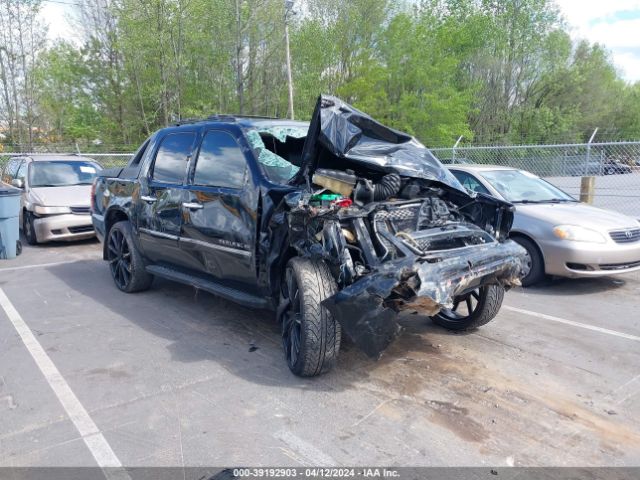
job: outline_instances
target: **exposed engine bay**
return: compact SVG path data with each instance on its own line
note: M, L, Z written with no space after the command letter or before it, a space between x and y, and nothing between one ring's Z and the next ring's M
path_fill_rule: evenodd
M473 204L458 206L449 199L443 189L420 185L422 181L418 179L404 179L394 173L386 175L378 183L358 177L350 171L318 170L313 177L314 192L301 198L290 213L289 220L292 236L289 240L300 249L313 249L322 246L321 255L332 264L339 259L340 271L338 282L340 286L345 286L371 271L374 266L387 261L414 255L435 261L440 251L496 243L495 230L491 224L483 225L484 229L475 224L464 210L470 208ZM348 182L343 181L345 177L350 177Z
M524 253L520 246L507 239L513 218L513 206L485 195L471 196L425 147L410 136L385 127L361 112L333 97L320 97L305 143L299 170L289 183L307 187L292 192L284 197L287 227L287 244L299 255L323 259L328 264L340 290L323 302L353 341L371 357L377 358L402 330L395 319L398 312L409 308L431 317L444 308L450 308L462 295L479 286L494 284L507 289L518 284Z

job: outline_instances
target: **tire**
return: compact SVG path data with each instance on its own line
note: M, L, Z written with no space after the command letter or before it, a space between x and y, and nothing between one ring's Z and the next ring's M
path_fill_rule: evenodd
M146 272L144 262L133 240L131 226L128 221L120 221L113 225L109 231L106 241L106 253L109 266L112 277L117 288L124 292L129 293L142 291L147 289L151 286L153 279L152 275Z
M332 369L336 363L340 346L341 334L341 326L320 302L338 292L337 285L325 262L295 257L288 262L282 282L281 299L285 306L282 316L282 338L285 357L290 370L296 375L304 377L316 376Z
M521 281L523 287L529 287L541 281L545 275L544 264L542 256L536 245L530 239L522 237L513 237L512 239L526 250L527 254L527 259L525 260L529 263L525 266L525 274Z
M486 324L496 316L501 306L504 295L504 288L499 285L489 285L479 288L461 297L454 300L454 309L444 309L435 316L431 318L436 324L445 328L456 331L473 330L481 326ZM460 304L464 304L468 312L464 313L457 311Z
M24 235L26 240L29 245L38 245L37 235L35 230L33 213L26 211L23 214L23 224L22 226Z

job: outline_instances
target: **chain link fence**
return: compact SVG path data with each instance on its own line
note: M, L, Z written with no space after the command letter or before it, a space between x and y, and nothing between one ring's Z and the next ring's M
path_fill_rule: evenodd
M545 179L575 197L579 198L581 176L595 176L595 186L594 205L627 214L640 219L640 142L616 142L607 143L505 146L483 146L440 148L430 149L444 164L486 164L512 167L529 171ZM107 168L125 166L133 154L107 152L91 153L74 152L74 154L92 158ZM0 152L0 169L4 170L4 165L9 158L20 155L30 155L25 153Z
M121 167L126 165L131 157L132 153L81 153L75 152L69 153L59 152L59 154L74 155L93 159L105 168ZM0 171L4 171L4 167L10 158L22 156L41 156L45 155L50 156L55 156L55 153L45 153L41 152L29 153L5 152L0 152Z
M529 171L545 179L575 197L579 199L581 176L595 176L595 191L593 205L617 211L640 219L640 142L616 142L611 143L562 144L554 145L488 146L438 148L430 149L444 164L485 164L511 167Z

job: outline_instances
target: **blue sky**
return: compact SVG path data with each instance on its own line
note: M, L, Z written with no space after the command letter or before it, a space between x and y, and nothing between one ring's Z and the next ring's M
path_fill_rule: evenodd
M570 27L570 33L574 39L585 39L603 44L612 52L614 62L625 79L632 82L640 80L640 0L555 0ZM73 30L68 21L70 7L57 3L44 3L42 14L43 19L49 26L49 35L51 39L59 37L73 38Z

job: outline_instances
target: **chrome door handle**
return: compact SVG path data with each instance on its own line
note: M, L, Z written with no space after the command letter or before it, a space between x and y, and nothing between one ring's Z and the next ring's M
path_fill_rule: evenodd
M182 203L182 205L184 208L194 210L203 208L203 205L199 203L189 202L185 202L187 203Z
M148 203L155 203L157 200L157 198L149 196L141 196L140 199Z

